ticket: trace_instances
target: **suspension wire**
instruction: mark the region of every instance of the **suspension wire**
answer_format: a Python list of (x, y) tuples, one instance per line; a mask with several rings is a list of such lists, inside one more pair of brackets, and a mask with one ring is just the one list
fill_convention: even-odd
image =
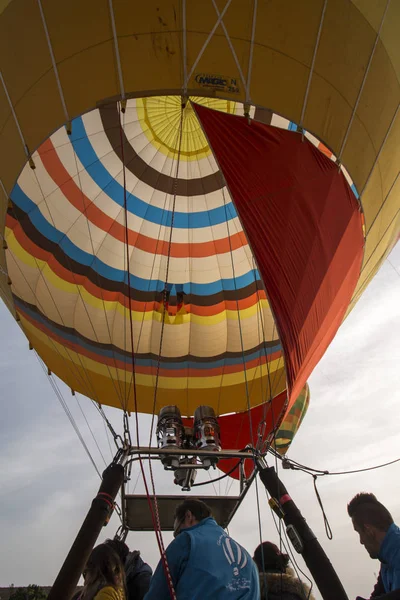
[(109, 432), (105, 421), (103, 420), (104, 429), (105, 431), (108, 444), (110, 452), (111, 457), (112, 461), (114, 457), (112, 450), (111, 444), (109, 436)]
[[(224, 356), (223, 361), (221, 377), (221, 382), (219, 388), (218, 400), (217, 405), (217, 416), (220, 412), (220, 407), (222, 388), (222, 383), (225, 376), (226, 362), (226, 356)], [(207, 155), (207, 159), (210, 170), (210, 172), (214, 172), (216, 166), (218, 170), (219, 169), (218, 165), (216, 161), (212, 152)], [(206, 198), (207, 194), (204, 183), (203, 178), (200, 179), (200, 180), (205, 201), (208, 210), (208, 204)], [(214, 235), (211, 235), (214, 248), (214, 254), (217, 258), (218, 254), (215, 242)], [(221, 174), (221, 181), (224, 186), (224, 183)], [(190, 264), (190, 270), (192, 267), (192, 262)], [(190, 161), (188, 164), (189, 168), (191, 164)], [(193, 260), (192, 255), (190, 258), (191, 261)], [(190, 339), (189, 341), (189, 349), (190, 347)], [(227, 313), (227, 309), (225, 308), (225, 309)]]
[(44, 13), (42, 4), (42, 0), (37, 0), (44, 30), (47, 42), (52, 65), (58, 89), (63, 110), (66, 120), (66, 126), (69, 126), (70, 119), (61, 82), (55, 57), (53, 48), (50, 37), (46, 20)]
[(284, 533), (286, 541), (286, 544), (283, 546), (290, 556), (297, 577), (302, 586), (303, 591), (304, 595), (306, 590), (303, 582), (299, 576), (299, 572), (306, 578), (310, 585), (309, 591), (307, 595), (307, 600), (309, 600), (311, 596), (313, 587), (314, 587), (314, 583), (310, 577), (301, 569), (295, 557), (295, 554), (292, 549), (288, 537), (286, 530), (284, 529)]
[[(163, 294), (163, 306), (161, 318), (161, 327), (159, 348), (157, 360), (155, 381), (153, 398), (152, 417), (150, 429), (149, 447), (151, 445), (151, 440), (153, 433), (155, 415), (157, 399), (160, 366), (161, 362), (163, 340), (164, 336), (165, 320), (167, 305), (168, 282), (172, 239), (174, 223), (178, 181), (179, 173), (181, 150), (183, 130), (184, 107), (181, 107), (179, 130), (178, 131), (178, 144), (177, 163), (173, 187), (173, 198), (171, 218), (165, 276), (165, 280)], [(154, 496), (156, 497), (154, 480), (151, 462), (149, 459), (149, 466)], [(158, 507), (156, 510), (156, 515), (158, 512)]]
[[(161, 219), (158, 230), (156, 245), (155, 251), (154, 251), (152, 264), (150, 276), (148, 284), (147, 291), (150, 291), (150, 286), (153, 276), (155, 269), (159, 246), (161, 241), (161, 236), (162, 228), (167, 225), (163, 225), (163, 220)], [(139, 334), (137, 340), (137, 351), (139, 350), (144, 324), (145, 316), (148, 302), (147, 299), (144, 305), (143, 312)], [(163, 171), (163, 168), (167, 160), (167, 155), (164, 161), (163, 166), (157, 169), (157, 177), (149, 202), (149, 206), (152, 201), (158, 185), (159, 180)], [(168, 194), (166, 193), (164, 198), (163, 213), (167, 212), (166, 211), (167, 198)], [(170, 176), (171, 178), (172, 176), (173, 165), (171, 163)], [(148, 141), (148, 144), (144, 147), (146, 148), (152, 143)], [(151, 163), (154, 158), (149, 162), (149, 166), (151, 166)], [(131, 138), (127, 141), (130, 141), (135, 138)]]
[(325, 529), (326, 535), (329, 540), (333, 540), (333, 535), (331, 527), (327, 517), (325, 511), (319, 492), (317, 488), (317, 481), (318, 475), (314, 474), (313, 475), (313, 481), (315, 493), (322, 513)]
[[(252, 418), (246, 366), (243, 336), (239, 303), (237, 295), (237, 288), (232, 246), (230, 235), (225, 194), (223, 190), (225, 213), (230, 250), (232, 270), (236, 295), (236, 301), (239, 330), (242, 354), (245, 383), (247, 406), (249, 420), (250, 438), (252, 444), (253, 454), (253, 460), (255, 451), (254, 436)], [(257, 476), (256, 478), (255, 484), (256, 494), (257, 512), (259, 536), (261, 545), (262, 557), (263, 559), (262, 534), (262, 527), (261, 518)], [(267, 356), (266, 358), (266, 363), (268, 364)], [(272, 394), (272, 390), (270, 388), (270, 394)], [(256, 468), (256, 464), (254, 464), (254, 468)]]
[[(103, 408), (101, 404), (99, 404), (93, 400), (92, 399), (92, 403), (101, 416), (104, 422), (112, 436), (114, 440), (114, 442), (117, 448), (118, 449), (123, 446), (123, 441), (121, 435), (117, 434), (114, 429), (106, 415)], [(119, 446), (118, 442), (120, 442), (121, 446)]]
[(353, 122), (357, 111), (362, 94), (370, 69), (380, 37), (383, 26), (385, 19), (391, 0), (387, 0), (385, 8), (383, 13), (378, 31), (376, 32), (376, 36), (374, 44), (371, 52), (369, 58), (364, 74), (358, 93), (346, 131), (337, 157), (338, 164), (340, 165), (342, 157)]
[(34, 351), (37, 359), (44, 372), (45, 373), (52, 388), (71, 424), (92, 464), (100, 479), (101, 479), (101, 474), (93, 458), (87, 445), (86, 444), (77, 424), (56, 382), (48, 372), (47, 366), (46, 366), (41, 358), (35, 349)]
[(400, 272), (399, 271), (393, 264), (389, 258), (386, 259), (387, 261), (391, 266), (398, 276), (400, 276)]
[[(277, 519), (271, 506), (269, 505), (274, 524), (279, 536), (280, 540), (280, 549), (284, 548), (287, 554), (289, 554), (292, 561), (297, 578), (302, 585), (303, 589), (304, 596), (306, 596), (304, 584), (300, 578), (299, 572), (307, 579), (310, 584), (310, 589), (307, 598), (310, 599), (311, 595), (314, 584), (310, 577), (300, 568), (296, 560), (286, 533), (285, 529), (283, 529), (286, 540), (286, 544), (282, 538), (282, 528), (277, 526), (276, 519)], [(270, 498), (267, 489), (266, 494), (268, 499)], [(281, 523), (281, 519), (279, 519), (279, 523)]]
[(181, 108), (180, 122), (178, 136), (179, 134), (178, 143), (177, 163), (173, 188), (173, 198), (171, 220), (169, 237), (167, 257), (164, 288), (163, 293), (163, 308), (161, 326), (159, 349), (157, 362), (155, 384), (154, 388), (152, 417), (150, 433), (149, 447), (153, 431), (158, 389), (159, 375), (162, 351), (167, 303), (168, 282), (170, 261), (173, 230), (174, 226), (178, 179), (179, 175), (179, 171), (183, 129), (183, 122), (184, 108)]
[[(122, 409), (124, 410), (124, 404), (122, 392), (120, 386), (120, 380), (118, 374), (118, 369), (116, 363), (115, 349), (112, 344), (112, 338), (106, 311), (105, 302), (102, 291), (102, 287), (99, 282), (99, 287), (106, 321), (109, 338), (111, 343), (114, 362), (117, 377), (118, 385), (120, 389), (121, 396), (120, 400)], [(89, 238), (91, 243), (93, 256), (94, 257), (93, 261), (94, 263), (95, 257), (94, 246), (90, 228), (89, 226), (85, 196), (83, 192), (80, 174), (78, 166), (77, 155), (73, 146), (73, 150), (80, 190), (84, 207), (84, 213), (87, 219), (87, 223)], [(95, 329), (92, 323), (85, 304), (82, 299), (83, 304), (97, 341), (98, 339)], [(110, 370), (109, 366), (107, 364), (107, 369), (108, 371), (118, 397), (119, 397), (118, 391), (116, 388), (116, 384)], [(103, 188), (101, 189), (97, 197), (103, 192), (104, 192), (108, 184)], [(126, 379), (126, 360), (125, 362), (125, 381)], [(124, 165), (120, 172), (120, 173), (124, 173)], [(81, 296), (80, 289), (77, 284), (78, 291)], [(90, 164), (94, 164), (100, 160), (99, 159)], [(129, 395), (130, 385), (129, 385), (127, 394)], [(112, 154), (113, 150), (112, 150), (107, 154)], [(126, 339), (126, 335), (124, 332), (124, 340)], [(96, 277), (99, 278), (98, 272)], [(127, 259), (124, 256), (124, 261)], [(124, 208), (120, 210), (123, 212)], [(124, 321), (124, 328), (125, 326), (125, 319)], [(146, 145), (150, 145), (150, 141), (149, 143)]]
[[(34, 352), (42, 368), (46, 374), (50, 383), (66, 414), (79, 438), (95, 469), (101, 480), (102, 476), (93, 459), (76, 422), (63, 396), (55, 379), (50, 375), (46, 366), (36, 351)], [(77, 397), (76, 398), (77, 402), (80, 409), (95, 443), (102, 458), (106, 467), (107, 463), (92, 430), (84, 412)], [(114, 509), (122, 524), (122, 514), (121, 509), (118, 503), (114, 500)], [(104, 421), (104, 424), (108, 442), (109, 442), (107, 429)], [(111, 456), (113, 459), (113, 456), (110, 443), (109, 444)]]
[(110, 17), (113, 35), (115, 56), (116, 59), (119, 82), (121, 97), (124, 102), (125, 99), (125, 91), (120, 54), (118, 42), (118, 37), (116, 27), (115, 16), (113, 4), (113, 0), (109, 0), (109, 7)]
[[(150, 431), (150, 436), (149, 447), (151, 444), (151, 438), (153, 430), (157, 398), (160, 365), (161, 361), (163, 339), (164, 335), (166, 309), (167, 305), (167, 291), (172, 240), (175, 212), (180, 162), (183, 129), (184, 107), (181, 108), (178, 146), (177, 163), (173, 189), (173, 201), (168, 248), (166, 265), (165, 282), (163, 293), (163, 307), (161, 327), (159, 351), (157, 360), (156, 377), (154, 389), (152, 417)], [(151, 461), (149, 457), (149, 468), (153, 493), (156, 519), (158, 528), (160, 532), (160, 541), (163, 552), (162, 557), (164, 556), (163, 563), (170, 594), (172, 598), (176, 597), (172, 579), (170, 575), (168, 563), (166, 557), (161, 530), (154, 477)]]
[[(241, 322), (239, 303), (237, 295), (237, 287), (232, 245), (230, 234), (229, 224), (225, 191), (225, 185), (222, 189), (224, 204), (225, 217), (227, 230), (227, 235), (229, 242), (229, 246), (230, 252), (232, 273), (235, 291), (237, 316), (238, 320), (239, 334), (241, 346), (245, 387), (247, 410), (249, 421), (249, 427), (250, 439), (253, 449), (254, 454), (254, 436), (252, 423), (252, 419), (250, 399), (248, 383), (243, 337)], [(222, 170), (221, 172), (221, 178), (224, 184)], [(258, 513), (259, 519), (261, 515)], [(232, 487), (233, 482), (232, 482), (230, 487)]]
[[(83, 383), (84, 388), (89, 389), (89, 393), (85, 394), (90, 397), (93, 396), (98, 402), (97, 394), (88, 374), (87, 370), (83, 363), (80, 353), (76, 350), (74, 351), (85, 375), (88, 385), (87, 387), (83, 377), (80, 373), (71, 356), (67, 347), (64, 344), (64, 348), (68, 356), (70, 363), (75, 366), (77, 374), (73, 375)], [(61, 323), (65, 328), (65, 322), (48, 284), (43, 272), (39, 265), (36, 257), (32, 255), (34, 259), (39, 275), (42, 279), (49, 295), (59, 316)], [(44, 203), (50, 216), (53, 226), (57, 229), (44, 192), (35, 169), (34, 170), (34, 175), (36, 182)], [(13, 259), (30, 289), (42, 314), (46, 316), (46, 312), (38, 299), (36, 292), (32, 287), (26, 278), (24, 273), (11, 252)], [(66, 255), (69, 265), (69, 270), (71, 273), (79, 294), (81, 296), (80, 289), (75, 278), (75, 274), (72, 269), (69, 257)], [(58, 350), (52, 340), (52, 344), (69, 369), (71, 369), (65, 358)], [(13, 216), (22, 230), (22, 225), (15, 212), (13, 212)], [(87, 313), (87, 308), (81, 297), (81, 299)], [(51, 339), (48, 333), (47, 335), (48, 339)], [(91, 322), (93, 331), (94, 329), (93, 325)], [(65, 233), (63, 237), (67, 237)], [(28, 218), (27, 213), (25, 218)]]
[[(263, 566), (264, 564), (264, 556), (263, 537), (261, 519), (260, 501), (259, 496), (258, 479), (256, 474), (255, 481), (256, 501), (257, 505), (258, 523), (259, 540), (260, 540), (261, 555)], [(263, 569), (263, 575), (265, 590), (268, 589), (266, 577), (266, 574)]]
[[(106, 324), (115, 366), (116, 376), (118, 383), (119, 393), (108, 363), (106, 366), (108, 373), (113, 384), (114, 389), (121, 404), (121, 408), (123, 408), (123, 398), (117, 366), (115, 352), (108, 320), (105, 302), (98, 272), (96, 270), (97, 282), (100, 293), (104, 314)], [(76, 152), (74, 147), (71, 143), (74, 158), (81, 197), (84, 208), (83, 214), (85, 215), (88, 234), (92, 250), (93, 259), (92, 264), (96, 262), (96, 257), (91, 230), (87, 213), (88, 207), (86, 203), (86, 197), (83, 191), (82, 182)], [(83, 299), (81, 290), (75, 279), (75, 275), (72, 268), (70, 268), (77, 290), (97, 342), (100, 343), (97, 333), (87, 307)], [(104, 192), (107, 186), (105, 186), (100, 193)], [(101, 162), (99, 158), (97, 162)]]
[[(92, 248), (93, 258), (93, 262), (95, 261), (96, 257), (95, 258), (94, 246), (89, 225), (89, 218), (87, 214), (87, 208), (83, 192), (81, 180), (75, 148), (72, 146), (80, 190), (84, 207), (84, 211), (87, 221), (88, 232)], [(118, 383), (118, 387), (120, 387), (120, 381), (116, 364), (115, 350), (112, 344), (111, 334), (102, 290), (102, 285), (98, 285), (100, 291), (107, 327), (113, 354), (114, 364), (116, 371)], [(109, 372), (110, 378), (113, 384), (118, 397), (119, 397), (118, 391), (108, 365), (106, 366)], [(91, 323), (94, 334), (97, 341), (97, 335), (86, 308), (85, 304), (82, 299), (83, 304), (89, 319)], [(101, 188), (99, 194), (94, 198), (94, 202), (100, 194), (105, 191), (108, 184), (103, 188)], [(69, 141), (68, 143), (53, 147), (56, 150), (61, 147), (72, 144)], [(120, 400), (122, 410), (124, 404), (122, 394), (121, 387), (120, 390), (121, 396)], [(85, 167), (91, 166), (99, 161), (98, 157), (97, 159)], [(74, 141), (78, 141), (86, 138), (83, 136), (80, 138), (74, 138)], [(80, 289), (76, 282), (74, 276), (74, 281), (80, 294)], [(113, 149), (105, 155), (106, 156), (113, 153)], [(64, 238), (67, 235), (68, 231), (64, 234)], [(126, 368), (126, 360), (125, 362), (125, 370)], [(80, 219), (78, 216), (76, 220)], [(99, 276), (97, 272), (97, 279)], [(75, 221), (70, 228), (74, 225)], [(50, 152), (51, 150), (45, 151)], [(122, 172), (122, 168), (120, 172)]]
[(80, 402), (78, 396), (75, 396), (78, 405), (84, 419), (92, 437), (99, 452), (106, 467), (107, 463), (104, 457), (103, 453), (95, 436), (86, 416), (84, 412)]
[[(129, 242), (128, 225), (127, 192), (127, 190), (125, 156), (123, 133), (123, 127), (121, 113), (121, 106), (119, 103), (118, 108), (119, 112), (120, 134), (120, 138), (122, 162), (123, 186), (123, 192), (124, 196), (123, 201), (124, 205), (125, 227), (126, 270), (127, 274), (128, 296), (128, 305), (130, 334), (131, 350), (131, 359), (132, 375), (134, 402), (136, 415), (137, 417), (137, 397), (136, 380), (135, 361), (134, 338), (133, 329), (132, 306), (131, 290), (130, 267)], [(127, 413), (127, 407), (125, 404), (124, 409), (124, 430), (125, 442), (131, 443)], [(139, 439), (137, 436), (137, 444), (139, 447)], [(127, 396), (126, 400), (126, 404), (128, 403), (129, 399)], [(137, 435), (139, 432), (139, 427), (137, 427)]]
[(187, 93), (187, 82), (188, 84), (187, 77), (187, 27), (186, 4), (186, 0), (182, 0), (182, 27), (183, 49), (183, 94), (186, 95)]
[(299, 125), (302, 131), (302, 139), (304, 142), (304, 133), (303, 124), (308, 98), (310, 88), (317, 54), (321, 35), (323, 26), (327, 3), (328, 0), (324, 0), (324, 3), (321, 14), (314, 50), (310, 67), (306, 89), (304, 98), (302, 110), (300, 118)]
[(253, 56), (255, 37), (256, 26), (257, 14), (257, 8), (258, 0), (253, 0), (254, 3), (253, 8), (253, 14), (251, 35), (249, 56), (249, 60), (247, 74), (247, 82), (245, 87), (246, 93), (245, 100), (246, 104), (250, 104), (251, 99), (250, 92), (251, 76), (252, 72), (253, 60)]
[[(363, 265), (360, 275), (361, 276), (370, 260), (371, 260), (379, 245), (382, 241), (384, 237), (389, 230), (392, 224), (398, 216), (400, 212), (400, 209), (398, 209), (388, 225), (380, 238), (372, 250), (368, 259)], [(355, 293), (352, 299), (353, 307), (355, 302), (356, 303), (370, 282), (370, 278), (367, 278), (360, 287), (356, 294)], [(396, 179), (400, 175), (400, 171)], [(378, 268), (380, 265), (378, 263)]]
[(388, 462), (370, 467), (354, 470), (336, 472), (324, 471), (307, 467), (285, 457), (280, 457), (277, 452), (271, 452), (275, 455), (275, 459), (281, 458), (283, 466), (286, 469), (296, 470), (301, 471), (313, 477), (313, 482), (315, 494), (322, 513), (326, 535), (329, 540), (333, 540), (333, 533), (323, 505), (321, 497), (317, 488), (317, 478), (329, 475), (343, 475), (352, 474), (369, 471), (385, 467), (396, 463), (400, 461), (400, 457)]
[(211, 474), (209, 470), (207, 470), (207, 471), (209, 478), (209, 482), (203, 482), (209, 484), (211, 483), (215, 492), (216, 497), (218, 494), (214, 481), (214, 479), (212, 479)]
[(192, 484), (191, 488), (192, 487), (196, 487), (200, 486), (207, 485), (210, 483), (214, 483), (220, 481), (224, 479), (230, 475), (237, 469), (241, 462), (241, 460), (239, 460), (230, 470), (223, 475), (219, 477), (202, 482)]
[[(263, 333), (263, 344), (268, 378), (270, 391), (269, 396), (269, 403), (266, 399), (265, 405), (270, 404), (272, 408), (273, 401), (272, 394), (272, 388), (273, 384), (271, 381), (270, 365), (268, 359), (265, 342), (265, 338), (264, 323), (260, 313), (261, 313), (260, 298), (260, 291), (257, 286), (257, 280), (255, 275), (255, 282), (257, 293), (257, 297), (258, 301), (257, 306), (258, 324), (261, 320), (261, 325)], [(225, 494), (228, 494), (234, 482), (233, 480), (226, 486)], [(274, 381), (279, 370), (279, 364), (283, 357), (281, 353), (276, 369)], [(221, 188), (224, 195), (225, 215), (227, 215), (226, 201), (225, 199), (224, 188)], [(229, 241), (230, 241), (229, 232), (229, 226), (227, 216), (226, 217), (227, 228)], [(253, 268), (255, 272), (256, 270), (255, 260), (253, 255)], [(276, 325), (274, 320), (274, 324), (272, 336), (273, 337)], [(267, 408), (265, 406), (264, 417), (265, 422)], [(237, 435), (237, 440), (239, 436), (242, 426), (242, 424)], [(225, 184), (222, 178), (222, 172), (221, 174), (221, 179), (224, 186)], [(262, 368), (261, 363), (261, 353), (260, 356), (260, 368)], [(230, 243), (231, 255), (232, 260), (232, 248)], [(236, 233), (239, 233), (237, 226), (236, 227)], [(224, 363), (223, 370), (225, 367), (225, 361)], [(261, 421), (259, 425), (263, 425)], [(251, 421), (251, 414), (249, 419)], [(252, 428), (250, 424), (251, 430), (252, 432)], [(253, 379), (254, 382), (255, 375)], [(253, 439), (252, 434), (251, 437)]]
[(338, 471), (334, 471), (315, 469), (304, 465), (286, 457), (282, 457), (278, 456), (282, 461), (283, 467), (287, 469), (298, 470), (311, 474), (315, 473), (317, 476), (336, 475), (341, 475), (354, 474), (374, 470), (388, 466), (400, 462), (400, 458), (395, 459), (384, 463), (369, 467), (351, 470)]
[[(58, 348), (55, 342), (48, 333), (44, 333), (55, 351), (59, 356), (62, 362), (64, 362), (68, 369), (74, 379), (76, 378), (82, 384), (83, 388), (87, 390), (87, 382), (79, 371), (78, 367), (72, 359), (67, 346), (63, 346), (69, 359), (69, 361), (67, 361)], [(42, 314), (45, 314), (43, 307), (37, 296), (36, 291), (32, 287), (25, 274), (11, 251), (10, 255), (30, 290)], [(42, 273), (37, 261), (36, 257), (34, 257), (37, 269), (43, 278)], [(75, 366), (76, 374), (72, 370), (71, 365)], [(86, 371), (81, 362), (82, 369), (86, 375)], [(86, 395), (90, 397), (90, 388), (88, 393), (86, 390)], [(79, 361), (79, 354), (75, 351)], [(20, 225), (20, 223), (17, 218), (18, 225)], [(16, 288), (15, 284), (12, 285)]]
[[(129, 304), (129, 316), (131, 347), (132, 369), (132, 382), (133, 380), (137, 447), (139, 447), (139, 426), (135, 368), (135, 359), (133, 327), (130, 276), (130, 263), (129, 248), (128, 225), (127, 196), (126, 191), (126, 169), (124, 151), (123, 128), (121, 116), (121, 106), (119, 106), (119, 124), (120, 134), (121, 152), (123, 167), (124, 208), (125, 218), (125, 237), (126, 251), (128, 292)], [(172, 600), (176, 600), (176, 596), (167, 561), (161, 530), (156, 496), (154, 491), (154, 510), (151, 500), (141, 455), (139, 453), (139, 461), (147, 499), (152, 519), (157, 542), (159, 549), (169, 591)], [(126, 411), (124, 413), (124, 436), (128, 435), (128, 439), (124, 439), (131, 445), (128, 417)], [(151, 462), (149, 459), (149, 466), (151, 469)]]
[[(230, 235), (228, 216), (225, 192), (225, 188), (222, 188), (224, 203), (225, 214), (227, 230), (227, 234), (229, 242), (231, 265), (235, 291), (237, 316), (238, 320), (240, 342), (241, 346), (244, 374), (247, 409), (249, 418), (250, 438), (254, 449), (254, 435), (252, 425), (252, 420), (250, 399), (248, 383), (244, 345), (242, 328), (239, 304), (237, 293), (237, 285), (235, 271), (235, 267), (233, 255), (232, 243)], [(222, 171), (221, 176), (222, 178)]]
[(26, 156), (32, 169), (34, 167), (34, 163), (21, 128), (18, 118), (16, 114), (15, 109), (10, 96), (3, 74), (0, 69), (0, 81), (2, 84), (9, 106), (22, 143)]

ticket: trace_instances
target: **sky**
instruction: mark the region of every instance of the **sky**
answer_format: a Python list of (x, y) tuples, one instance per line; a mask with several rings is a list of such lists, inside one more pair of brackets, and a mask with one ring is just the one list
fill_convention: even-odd
[[(0, 399), (2, 411), (0, 423), (0, 532), (0, 586), (36, 584), (51, 585), (98, 489), (99, 478), (58, 401), (33, 352), (28, 351), (28, 342), (4, 306), (0, 303)], [(311, 401), (309, 410), (288, 455), (304, 465), (333, 472), (363, 468), (383, 463), (400, 457), (399, 431), (400, 341), (400, 244), (386, 261), (354, 310), (342, 326), (330, 347), (310, 378)], [(312, 477), (302, 472), (283, 471), (278, 464), (280, 476), (334, 565), (351, 600), (357, 595), (369, 597), (379, 570), (379, 563), (370, 559), (354, 532), (346, 511), (346, 503), (359, 491), (372, 491), (389, 508), (396, 522), (400, 524), (400, 462), (389, 467), (357, 474), (319, 477), (318, 487), (333, 534), (332, 542), (326, 537), (322, 515), (315, 496)], [(111, 460), (111, 452), (103, 422), (89, 401), (81, 396), (72, 397), (69, 390), (59, 383), (66, 401), (100, 470)], [(230, 526), (229, 533), (252, 553), (260, 541), (257, 513), (256, 490), (254, 484)], [(143, 558), (154, 568), (159, 557), (154, 533), (131, 533), (127, 537), (128, 546), (141, 550)], [(260, 481), (258, 487), (262, 539), (281, 543)], [(180, 489), (173, 485), (171, 474), (155, 468), (156, 492), (178, 494)], [(113, 536), (118, 526), (117, 516), (113, 516), (109, 525), (101, 533), (99, 541)], [(122, 429), (120, 411), (105, 409), (118, 431)], [(140, 416), (140, 429), (149, 432), (149, 416)], [(136, 482), (139, 469), (133, 468), (131, 490)], [(103, 455), (103, 459), (86, 424), (85, 416)], [(226, 481), (222, 481), (217, 492), (226, 492)], [(171, 542), (171, 533), (164, 533), (164, 544)], [(295, 555), (301, 568), (309, 575), (299, 556)], [(139, 479), (135, 491), (144, 492)], [(234, 483), (229, 493), (236, 492)]]

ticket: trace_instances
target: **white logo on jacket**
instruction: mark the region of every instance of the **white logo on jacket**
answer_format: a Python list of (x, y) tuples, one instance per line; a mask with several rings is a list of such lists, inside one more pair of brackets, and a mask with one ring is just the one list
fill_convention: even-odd
[(248, 558), (247, 554), (241, 546), (234, 540), (225, 534), (219, 538), (217, 544), (222, 547), (223, 552), (227, 561), (232, 568), (234, 577), (226, 587), (231, 591), (236, 591), (242, 589), (250, 588), (250, 580), (244, 577), (240, 576), (240, 571), (248, 564)]

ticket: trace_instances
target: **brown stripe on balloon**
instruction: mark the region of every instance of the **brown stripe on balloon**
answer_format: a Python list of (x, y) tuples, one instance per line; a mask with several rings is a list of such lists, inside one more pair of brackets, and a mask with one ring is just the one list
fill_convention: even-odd
[[(175, 364), (190, 361), (201, 364), (205, 364), (222, 360), (247, 357), (257, 352), (261, 352), (276, 348), (275, 353), (281, 353), (281, 347), (279, 339), (263, 342), (252, 348), (243, 351), (233, 352), (227, 351), (218, 355), (210, 356), (206, 357), (189, 354), (183, 356), (173, 357), (161, 356), (149, 352), (143, 353), (135, 351), (135, 358), (145, 360), (150, 360), (159, 361), (164, 364), (169, 363)], [(72, 336), (78, 340), (95, 348), (116, 353), (131, 360), (132, 356), (131, 352), (122, 349), (110, 343), (105, 344), (93, 340), (82, 335), (74, 329), (53, 321), (46, 316), (35, 306), (25, 301), (15, 294), (13, 294), (14, 301), (21, 307), (21, 310), (25, 309), (39, 317), (45, 323), (48, 328), (54, 328), (69, 336)]]
[(269, 109), (256, 107), (254, 115), (254, 120), (261, 122), (265, 124), (270, 125), (272, 121), (273, 113), (273, 111)]
[[(171, 195), (176, 194), (185, 197), (190, 197), (208, 194), (220, 190), (224, 185), (223, 179), (219, 171), (201, 178), (185, 179), (171, 177), (158, 171), (145, 162), (135, 151), (120, 125), (120, 119), (116, 104), (99, 107), (99, 110), (104, 130), (110, 144), (116, 154), (125, 165), (126, 168), (137, 178), (147, 184), (152, 188)], [(121, 136), (122, 134), (123, 154), (122, 153)]]
[[(95, 286), (102, 290), (119, 293), (128, 299), (129, 295), (128, 287), (126, 283), (109, 279), (101, 275), (91, 267), (84, 265), (68, 256), (58, 244), (50, 240), (38, 231), (31, 221), (28, 214), (21, 210), (17, 205), (13, 204), (13, 208), (8, 211), (10, 217), (16, 220), (27, 237), (37, 246), (54, 257), (63, 268), (72, 273), (86, 278)], [(252, 295), (263, 289), (263, 283), (258, 279), (244, 287), (233, 290), (224, 290), (211, 295), (198, 295), (190, 293), (184, 294), (182, 298), (185, 304), (189, 304), (201, 307), (213, 306), (226, 301), (239, 301)], [(130, 297), (132, 301), (144, 302), (163, 302), (163, 290), (157, 291), (144, 291), (131, 287)], [(170, 295), (170, 303), (173, 304), (172, 299), (177, 297)], [(94, 262), (96, 257), (92, 257)]]

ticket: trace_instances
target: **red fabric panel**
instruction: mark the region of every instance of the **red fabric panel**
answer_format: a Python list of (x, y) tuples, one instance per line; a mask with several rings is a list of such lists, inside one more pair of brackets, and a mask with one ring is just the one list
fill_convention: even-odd
[[(265, 426), (263, 434), (264, 441), (273, 430), (277, 429), (281, 421), (283, 408), (287, 399), (287, 393), (284, 391), (273, 399), (272, 404), (263, 404), (253, 408), (248, 412), (230, 414), (218, 417), (218, 421), (220, 428), (220, 433), (221, 445), (223, 449), (240, 450), (245, 448), (247, 444), (251, 443), (256, 445), (260, 422), (265, 421)], [(218, 462), (218, 468), (226, 474), (238, 461), (238, 459), (224, 459)], [(254, 461), (251, 459), (245, 461), (245, 468), (246, 476), (250, 476), (254, 468)], [(193, 427), (193, 419), (188, 418), (184, 418), (183, 422), (185, 426)], [(236, 469), (230, 476), (239, 479), (239, 469)]]
[(280, 129), (241, 117), (193, 105), (223, 174), (257, 262), (273, 310), (284, 351), (291, 408), (312, 371), (326, 350), (343, 319), (359, 277), (362, 260), (364, 239), (358, 203), (345, 178), (336, 165), (307, 140), (303, 141), (298, 133)]

